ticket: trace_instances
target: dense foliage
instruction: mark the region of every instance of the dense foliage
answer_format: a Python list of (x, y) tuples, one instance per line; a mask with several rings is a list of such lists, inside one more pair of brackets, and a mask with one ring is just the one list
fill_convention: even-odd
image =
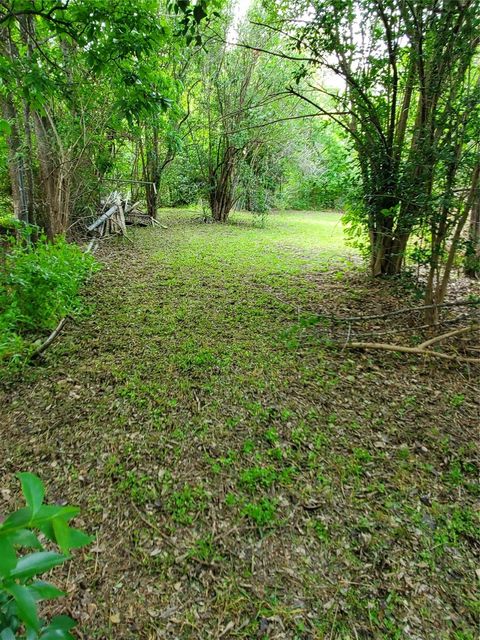
[(32, 341), (53, 328), (64, 315), (76, 313), (81, 307), (78, 291), (82, 283), (95, 266), (95, 261), (91, 255), (83, 252), (77, 245), (67, 243), (64, 238), (58, 237), (54, 243), (47, 242), (46, 237), (42, 235), (32, 242), (33, 227), (21, 228), (14, 234), (8, 234), (0, 251), (0, 358), (18, 360), (27, 354), (32, 347)]

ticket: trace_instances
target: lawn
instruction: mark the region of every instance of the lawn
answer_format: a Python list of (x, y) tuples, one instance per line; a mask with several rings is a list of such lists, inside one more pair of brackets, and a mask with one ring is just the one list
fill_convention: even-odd
[(368, 281), (357, 255), (345, 246), (338, 213), (280, 212), (268, 217), (264, 227), (247, 214), (236, 214), (228, 225), (202, 224), (197, 211), (160, 211), (159, 219), (165, 227), (134, 231), (132, 244), (105, 247), (98, 255), (104, 266), (89, 284), (85, 296), (91, 311), (69, 327), (40, 364), (6, 383), (0, 391), (0, 417), (4, 447), (0, 467), (4, 511), (18, 504), (16, 470), (35, 470), (45, 481), (49, 498), (81, 505), (83, 527), (97, 536), (94, 546), (76, 554), (68, 571), (55, 573), (56, 582), (68, 591), (67, 610), (79, 620), (84, 639), (216, 638), (343, 639), (475, 640), (479, 612), (475, 570), (479, 544), (477, 462), (478, 409), (474, 371), (466, 365), (425, 361), (400, 354), (350, 352), (319, 316), (365, 313), (405, 303), (406, 290)]

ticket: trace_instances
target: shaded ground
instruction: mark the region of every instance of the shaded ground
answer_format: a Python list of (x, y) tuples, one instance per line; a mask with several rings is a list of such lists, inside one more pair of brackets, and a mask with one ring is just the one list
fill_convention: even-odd
[(56, 573), (56, 582), (69, 591), (68, 602), (58, 603), (81, 622), (84, 639), (176, 638), (261, 638), (316, 639), (398, 638), (474, 640), (479, 616), (475, 569), (480, 544), (474, 506), (478, 500), (478, 404), (475, 371), (470, 365), (424, 361), (388, 353), (363, 354), (333, 347), (330, 332), (312, 324), (306, 310), (324, 313), (374, 312), (404, 304), (405, 291), (394, 297), (384, 285), (372, 284), (346, 255), (336, 214), (282, 214), (271, 219), (266, 229), (253, 228), (243, 216), (229, 226), (201, 225), (190, 212), (168, 216), (168, 229), (136, 231), (135, 246), (125, 245), (102, 257), (106, 265), (90, 284), (86, 299), (96, 301), (93, 313), (69, 326), (42, 363), (4, 386), (0, 394), (2, 512), (18, 503), (16, 470), (35, 470), (45, 479), (48, 498), (81, 505), (84, 527), (98, 537), (87, 553), (78, 553), (65, 574)]

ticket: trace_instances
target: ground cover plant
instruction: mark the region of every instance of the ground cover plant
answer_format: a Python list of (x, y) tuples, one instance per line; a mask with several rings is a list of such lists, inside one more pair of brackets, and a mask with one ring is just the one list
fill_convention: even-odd
[[(66, 328), (63, 337), (45, 353), (45, 362), (3, 385), (0, 412), (5, 453), (0, 463), (5, 512), (16, 499), (16, 469), (39, 463), (53, 495), (78, 504), (96, 540), (83, 559), (75, 558), (56, 583), (67, 592), (66, 610), (80, 623), (80, 633), (89, 638), (389, 638), (474, 639), (478, 620), (476, 561), (479, 543), (476, 369), (471, 364), (412, 359), (409, 355), (342, 350), (326, 318), (332, 315), (357, 315), (401, 307), (412, 293), (401, 283), (372, 286), (359, 258), (344, 243), (338, 213), (274, 213), (260, 231), (249, 214), (236, 214), (228, 225), (204, 225), (197, 211), (161, 211), (162, 228), (136, 231), (131, 243), (103, 250), (98, 256), (106, 265), (86, 287), (88, 300), (95, 290), (95, 313)], [(375, 319), (361, 331), (375, 330)]]

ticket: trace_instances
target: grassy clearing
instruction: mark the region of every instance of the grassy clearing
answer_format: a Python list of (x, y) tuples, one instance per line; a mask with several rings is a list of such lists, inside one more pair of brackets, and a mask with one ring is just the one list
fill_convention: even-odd
[(48, 354), (44, 365), (6, 387), (0, 414), (7, 454), (0, 464), (7, 503), (16, 499), (13, 471), (36, 466), (50, 488), (48, 493), (81, 504), (85, 528), (97, 532), (98, 543), (60, 581), (69, 589), (71, 611), (83, 624), (87, 638), (281, 638), (296, 639), (417, 638), (473, 640), (479, 613), (475, 587), (475, 553), (478, 548), (476, 431), (478, 412), (473, 374), (467, 367), (446, 367), (388, 354), (365, 355), (336, 349), (320, 329), (309, 330), (311, 312), (376, 311), (382, 304), (383, 290), (371, 286), (344, 245), (337, 213), (281, 213), (269, 219), (266, 229), (252, 227), (250, 217), (238, 214), (229, 226), (204, 225), (190, 212), (162, 212), (168, 230), (136, 231), (135, 248), (118, 247), (90, 287), (96, 298), (96, 313), (70, 329)]

